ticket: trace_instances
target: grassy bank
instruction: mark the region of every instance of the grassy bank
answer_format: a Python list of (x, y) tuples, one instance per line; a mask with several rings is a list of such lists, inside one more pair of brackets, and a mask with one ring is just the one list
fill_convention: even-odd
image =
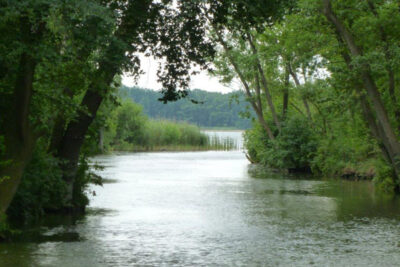
[(226, 138), (222, 139), (217, 136), (210, 136), (202, 131), (198, 126), (192, 125), (185, 122), (177, 122), (166, 120), (151, 120), (142, 114), (141, 106), (129, 101), (124, 101), (121, 106), (109, 115), (107, 126), (101, 140), (102, 147), (101, 151), (194, 151), (217, 150), (229, 150), (237, 147), (233, 139)]
[(111, 150), (118, 151), (130, 151), (134, 152), (157, 151), (195, 151), (218, 150), (229, 150), (236, 147), (236, 143), (231, 139), (222, 139), (217, 136), (210, 136), (202, 132), (197, 126), (182, 122), (174, 122), (166, 120), (148, 120), (144, 126), (139, 142), (128, 142), (124, 141), (116, 142), (111, 148)]

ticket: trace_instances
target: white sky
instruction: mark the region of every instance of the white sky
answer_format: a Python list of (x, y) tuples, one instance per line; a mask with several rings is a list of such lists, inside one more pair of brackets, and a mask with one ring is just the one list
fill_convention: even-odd
[[(137, 86), (150, 89), (157, 90), (161, 90), (161, 84), (158, 83), (156, 74), (158, 65), (158, 61), (153, 58), (149, 57), (140, 56), (141, 64), (141, 68), (145, 73), (138, 80), (136, 85), (134, 79), (130, 77), (127, 73), (123, 75), (122, 83), (127, 86)], [(231, 92), (238, 89), (238, 87), (233, 85), (233, 86), (228, 87), (219, 82), (217, 77), (210, 77), (206, 71), (203, 71), (198, 74), (191, 77), (190, 89), (200, 89), (208, 91), (226, 93)]]

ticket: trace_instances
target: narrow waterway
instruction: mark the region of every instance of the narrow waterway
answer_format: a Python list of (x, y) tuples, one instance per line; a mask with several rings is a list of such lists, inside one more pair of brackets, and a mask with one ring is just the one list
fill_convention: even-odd
[(94, 161), (106, 168), (96, 171), (108, 180), (103, 187), (93, 186), (91, 200), (87, 216), (62, 222), (48, 222), (41, 227), (42, 238), (35, 241), (0, 244), (0, 266), (206, 266), (306, 266), (314, 264), (318, 266), (397, 266), (400, 262), (400, 202), (398, 198), (393, 198), (375, 193), (372, 183), (321, 179), (276, 174), (263, 171), (249, 164), (241, 150), (224, 152), (136, 153), (121, 153), (95, 157)]

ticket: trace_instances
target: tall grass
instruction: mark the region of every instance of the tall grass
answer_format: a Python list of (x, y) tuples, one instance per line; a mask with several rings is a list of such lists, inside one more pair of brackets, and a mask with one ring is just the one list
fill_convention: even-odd
[(128, 151), (173, 151), (206, 150), (227, 150), (234, 149), (237, 145), (231, 140), (215, 136), (209, 137), (209, 135), (203, 132), (197, 126), (183, 122), (176, 122), (163, 119), (157, 120), (151, 120), (142, 114), (142, 107), (136, 104), (130, 100), (123, 101), (119, 107), (108, 114), (105, 125), (105, 129), (103, 137), (99, 143), (102, 144), (101, 151), (113, 150)]
[(145, 151), (187, 151), (210, 150), (230, 150), (236, 148), (236, 143), (230, 138), (221, 138), (217, 136), (210, 136), (202, 132), (199, 127), (183, 122), (176, 122), (165, 120), (147, 120), (143, 127), (140, 140), (133, 143), (122, 142), (115, 146), (114, 145), (114, 150)]
[(174, 147), (186, 146), (195, 147), (203, 147), (207, 146), (208, 140), (207, 135), (200, 132), (200, 130), (197, 126), (182, 122), (180, 123), (164, 120), (151, 120), (147, 122), (144, 128), (144, 141), (139, 145), (152, 149), (156, 147), (163, 147), (167, 146)]

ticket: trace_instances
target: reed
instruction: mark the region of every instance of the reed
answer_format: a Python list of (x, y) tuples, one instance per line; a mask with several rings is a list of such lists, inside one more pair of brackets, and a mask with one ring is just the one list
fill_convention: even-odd
[(167, 120), (147, 120), (142, 130), (141, 138), (135, 142), (128, 142), (124, 141), (116, 143), (113, 147), (113, 150), (132, 151), (195, 151), (218, 150), (229, 150), (237, 148), (236, 142), (231, 138), (221, 138), (215, 134), (210, 136), (207, 134), (202, 132), (198, 126), (192, 125), (185, 122), (175, 122)]

